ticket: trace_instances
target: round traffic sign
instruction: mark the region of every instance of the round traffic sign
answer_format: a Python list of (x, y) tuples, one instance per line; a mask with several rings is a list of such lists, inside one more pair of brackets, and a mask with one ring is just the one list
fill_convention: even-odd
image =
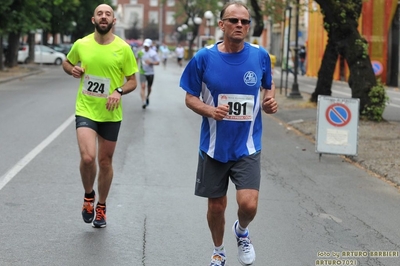
[(351, 112), (349, 108), (344, 104), (340, 103), (335, 103), (330, 105), (329, 105), (326, 111), (326, 118), (329, 123), (334, 126), (338, 127), (342, 127), (346, 125), (350, 122), (351, 118)]
[(381, 75), (383, 72), (383, 66), (381, 62), (373, 60), (372, 62), (371, 60), (372, 67), (375, 74), (377, 76)]

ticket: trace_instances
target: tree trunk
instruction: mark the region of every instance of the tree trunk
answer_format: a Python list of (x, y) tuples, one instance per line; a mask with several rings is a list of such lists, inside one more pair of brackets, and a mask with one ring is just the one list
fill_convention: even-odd
[(338, 53), (337, 48), (334, 42), (329, 38), (324, 54), (318, 74), (318, 78), (316, 87), (314, 92), (312, 93), (310, 101), (313, 102), (318, 102), (318, 95), (326, 95), (330, 96), (332, 93), (331, 89), (332, 85), (333, 77), (338, 57)]
[[(324, 16), (324, 24), (330, 37), (329, 42), (336, 46), (339, 54), (344, 57), (348, 64), (350, 70), (349, 85), (352, 91), (352, 98), (360, 98), (360, 114), (364, 110), (369, 101), (368, 95), (371, 88), (377, 84), (368, 53), (367, 44), (366, 40), (362, 37), (358, 31), (358, 20), (360, 16), (362, 8), (362, 0), (349, 0), (345, 1), (323, 0), (316, 0), (323, 12)], [(316, 99), (322, 88), (317, 87), (313, 94), (312, 99)], [(319, 78), (326, 78), (323, 73), (319, 74)], [(323, 61), (321, 68), (324, 68), (323, 64), (327, 62)], [(332, 87), (330, 83), (329, 90)], [(327, 66), (328, 70), (331, 67)]]
[(4, 51), (3, 42), (3, 37), (4, 36), (0, 35), (0, 71), (3, 71), (4, 70), (4, 66), (3, 62), (4, 60), (3, 61), (5, 54), (4, 56), (3, 49)]
[(28, 40), (27, 40), (29, 48), (29, 54), (28, 58), (27, 63), (33, 63), (35, 59), (35, 33), (29, 33), (28, 36)]
[(341, 54), (346, 60), (350, 70), (350, 73), (348, 83), (352, 91), (352, 98), (360, 98), (360, 114), (364, 110), (365, 106), (371, 102), (368, 95), (372, 87), (376, 86), (377, 84), (376, 78), (371, 64), (370, 58), (366, 51), (367, 43), (365, 39), (361, 37), (357, 29), (353, 27), (347, 36), (346, 40), (339, 49)]
[[(194, 24), (192, 33), (192, 37), (189, 41), (188, 54), (188, 59), (190, 59), (192, 58), (194, 54), (193, 47), (194, 41), (198, 35), (199, 27), (199, 25)], [(199, 50), (201, 47), (196, 48)], [(199, 36), (198, 38), (200, 38)]]
[(260, 37), (264, 29), (263, 15), (260, 7), (257, 0), (251, 0), (251, 5), (253, 9), (254, 15), (254, 24), (253, 34), (252, 36), (256, 37)]
[(18, 65), (18, 57), (19, 45), (20, 33), (9, 33), (8, 38), (8, 51), (6, 56), (5, 65), (6, 66), (10, 68), (14, 67)]

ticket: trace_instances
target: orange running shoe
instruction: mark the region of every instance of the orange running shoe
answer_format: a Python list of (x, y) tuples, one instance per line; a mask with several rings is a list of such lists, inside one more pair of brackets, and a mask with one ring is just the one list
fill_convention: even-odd
[(92, 223), (92, 226), (95, 228), (102, 228), (106, 227), (106, 206), (104, 206), (97, 204), (96, 209), (96, 216)]
[(82, 217), (85, 223), (90, 223), (93, 221), (94, 215), (94, 209), (95, 195), (93, 198), (89, 198), (85, 197), (82, 209)]

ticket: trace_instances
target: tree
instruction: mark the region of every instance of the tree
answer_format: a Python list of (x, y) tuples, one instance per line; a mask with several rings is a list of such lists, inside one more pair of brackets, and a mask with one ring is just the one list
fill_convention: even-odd
[[(9, 23), (8, 19), (1, 19), (0, 22), (0, 70), (3, 70), (4, 68), (3, 61), (3, 55), (4, 57), (3, 51), (6, 49), (8, 49), (8, 44), (7, 47), (3, 47), (3, 43), (4, 37), (7, 33), (8, 23)], [(0, 6), (0, 16), (4, 18), (8, 16), (6, 14), (9, 12), (11, 4), (13, 0), (4, 0)]]
[[(7, 35), (8, 49), (5, 60), (6, 67), (13, 67), (18, 64), (17, 59), (21, 37), (28, 36), (29, 50), (29, 62), (34, 61), (34, 54), (35, 34), (40, 29), (43, 33), (43, 38), (42, 43), (47, 43), (47, 33), (64, 35), (65, 33), (73, 34), (73, 40), (80, 38), (94, 31), (94, 27), (91, 21), (95, 7), (99, 4), (97, 0), (25, 0), (2, 0), (0, 7), (0, 15), (8, 19), (0, 20), (0, 41)], [(111, 0), (106, 0), (102, 2), (111, 5)]]
[[(382, 85), (377, 83), (368, 53), (368, 43), (361, 35), (358, 30), (358, 23), (362, 10), (363, 0), (347, 0), (343, 1), (331, 0), (314, 0), (319, 4), (324, 16), (324, 26), (328, 35), (328, 39), (318, 76), (317, 86), (311, 96), (310, 101), (317, 102), (318, 95), (331, 95), (331, 89), (335, 67), (339, 56), (345, 59), (350, 69), (350, 74), (348, 82), (352, 92), (352, 98), (360, 98), (360, 114), (367, 114), (367, 118), (374, 117), (373, 120), (378, 120), (376, 115), (369, 116), (367, 112), (371, 113), (371, 109), (382, 113), (387, 99)], [(295, 1), (291, 0), (274, 2), (266, 0), (252, 0), (253, 9), (257, 10), (260, 6), (256, 4), (263, 4), (263, 15), (271, 15), (275, 18), (278, 17), (274, 11), (283, 9), (283, 4), (290, 5), (295, 5), (300, 1)], [(379, 97), (374, 97), (370, 95), (377, 95), (376, 91), (379, 91)], [(375, 93), (371, 93), (372, 88)]]
[(257, 0), (251, 0), (251, 5), (253, 10), (254, 16), (253, 14), (254, 19), (253, 36), (257, 37), (261, 36), (262, 33), (264, 29), (263, 13)]
[(188, 56), (190, 59), (193, 55), (193, 45), (194, 41), (198, 35), (199, 31), (199, 26), (201, 25), (196, 24), (195, 18), (203, 18), (205, 11), (210, 10), (214, 15), (218, 12), (220, 8), (218, 4), (220, 2), (217, 0), (177, 0), (177, 10), (175, 16), (177, 27), (180, 25), (185, 24), (189, 26), (189, 29), (192, 33), (192, 38), (189, 39)]
[[(95, 9), (99, 4), (99, 0), (80, 0), (79, 8), (77, 9), (75, 14), (69, 18), (69, 22), (74, 21), (77, 25), (73, 31), (72, 38), (72, 42), (87, 35), (94, 31), (94, 26), (91, 21)], [(106, 4), (107, 4), (113, 7), (110, 0), (105, 0), (100, 2)]]
[(143, 34), (144, 38), (148, 38), (153, 40), (157, 40), (159, 37), (159, 25), (157, 24), (153, 21), (151, 21), (147, 26), (143, 28)]
[(367, 42), (360, 34), (358, 30), (358, 22), (362, 9), (362, 0), (349, 0), (345, 1), (325, 0), (315, 0), (320, 6), (324, 16), (324, 26), (328, 35), (328, 43), (325, 50), (321, 66), (318, 75), (318, 82), (310, 100), (317, 103), (318, 95), (331, 95), (331, 88), (334, 70), (339, 55), (345, 59), (350, 69), (350, 74), (348, 83), (352, 91), (352, 98), (360, 98), (360, 113), (362, 114), (365, 109), (370, 103), (369, 92), (377, 83), (367, 50), (368, 46)]
[(127, 39), (139, 39), (141, 37), (141, 33), (142, 31), (138, 26), (139, 22), (137, 17), (135, 17), (131, 28), (127, 30), (125, 30), (125, 35)]
[[(8, 12), (2, 16), (7, 17), (6, 27), (4, 30), (8, 37), (8, 51), (6, 55), (5, 64), (8, 67), (13, 67), (17, 65), (17, 60), (19, 44), (21, 34), (29, 33), (37, 29), (45, 28), (46, 24), (50, 17), (50, 13), (46, 10), (41, 8), (45, 0), (14, 0), (4, 12)], [(33, 9), (36, 12), (32, 12)]]
[(51, 13), (51, 17), (49, 23), (49, 29), (44, 32), (43, 35), (44, 37), (42, 41), (43, 44), (47, 44), (47, 37), (50, 33), (53, 37), (54, 42), (57, 42), (56, 35), (59, 34), (61, 38), (60, 42), (63, 42), (63, 36), (69, 33), (69, 34), (73, 31), (75, 27), (73, 25), (72, 21), (78, 9), (80, 9), (80, 0), (54, 0), (50, 1), (46, 1), (43, 7)]

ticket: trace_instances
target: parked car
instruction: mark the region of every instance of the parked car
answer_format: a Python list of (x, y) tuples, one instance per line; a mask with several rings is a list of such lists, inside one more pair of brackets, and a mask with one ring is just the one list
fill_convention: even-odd
[[(65, 54), (58, 52), (51, 48), (43, 45), (35, 45), (35, 56), (34, 63), (53, 64), (57, 65), (61, 65), (62, 63), (66, 58)], [(29, 56), (29, 46), (27, 45), (22, 45), (19, 50), (18, 53), (18, 62), (21, 63), (27, 63)]]
[(49, 47), (57, 51), (65, 54), (66, 55), (68, 54), (73, 44), (66, 43), (63, 43), (59, 44), (52, 44), (46, 45)]

